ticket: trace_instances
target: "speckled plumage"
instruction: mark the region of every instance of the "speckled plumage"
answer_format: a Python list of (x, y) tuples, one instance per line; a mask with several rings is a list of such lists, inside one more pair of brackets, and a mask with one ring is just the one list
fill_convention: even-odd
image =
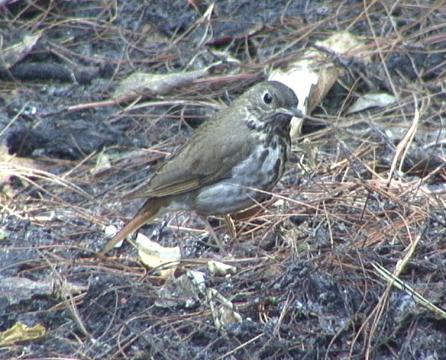
[(114, 245), (147, 222), (169, 211), (192, 210), (202, 215), (221, 215), (240, 211), (263, 199), (263, 193), (255, 189), (270, 191), (282, 175), (290, 144), (289, 132), (291, 116), (300, 114), (297, 110), (298, 101), (293, 91), (280, 82), (268, 81), (255, 85), (238, 98), (232, 105), (218, 113), (214, 118), (200, 127), (189, 141), (173, 156), (164, 163), (153, 176), (145, 189), (140, 189), (137, 193), (137, 197), (148, 197), (147, 201), (130, 222), (106, 245), (101, 254), (108, 252)]

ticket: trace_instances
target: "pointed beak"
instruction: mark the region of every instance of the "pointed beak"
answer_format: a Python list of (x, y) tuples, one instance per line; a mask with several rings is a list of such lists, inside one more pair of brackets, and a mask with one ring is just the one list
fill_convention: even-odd
[(279, 108), (275, 111), (278, 113), (284, 114), (300, 118), (302, 118), (302, 120), (305, 116), (299, 109), (295, 108), (289, 109), (283, 108)]

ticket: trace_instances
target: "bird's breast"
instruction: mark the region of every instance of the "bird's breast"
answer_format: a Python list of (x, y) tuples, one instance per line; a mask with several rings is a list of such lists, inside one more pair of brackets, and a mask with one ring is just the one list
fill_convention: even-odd
[(289, 140), (277, 134), (269, 133), (271, 134), (261, 134), (253, 148), (251, 154), (239, 164), (232, 169), (232, 177), (233, 181), (244, 186), (254, 187), (263, 190), (270, 190), (277, 182), (283, 174), (285, 164), (290, 145)]
[(209, 214), (227, 214), (240, 211), (252, 205), (257, 201), (261, 201), (266, 195), (263, 191), (270, 191), (274, 185), (278, 182), (284, 171), (287, 154), (290, 144), (287, 138), (276, 134), (255, 140), (251, 146), (251, 150), (248, 156), (233, 167), (228, 177), (217, 182), (204, 187), (196, 191), (190, 207), (200, 213)]

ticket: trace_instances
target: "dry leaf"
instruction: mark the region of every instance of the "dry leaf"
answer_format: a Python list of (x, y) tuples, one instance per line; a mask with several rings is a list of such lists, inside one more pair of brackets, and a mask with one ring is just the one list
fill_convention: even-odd
[(44, 32), (40, 31), (33, 35), (24, 35), (22, 41), (4, 49), (0, 49), (0, 68), (4, 67), (4, 68), (8, 69), (15, 64), (25, 57), (35, 45)]
[(361, 111), (371, 108), (376, 107), (384, 107), (388, 105), (392, 104), (396, 102), (396, 98), (394, 96), (387, 93), (368, 93), (370, 94), (365, 94), (359, 97), (352, 105), (346, 114), (350, 114)]
[(34, 169), (41, 170), (42, 168), (36, 160), (20, 157), (14, 155), (10, 155), (7, 146), (3, 144), (0, 147), (0, 183), (8, 182), (11, 176), (16, 176), (20, 178), (21, 168), (26, 168), (30, 170)]
[(236, 311), (233, 303), (227, 299), (222, 295), (214, 288), (208, 288), (206, 294), (207, 301), (210, 307), (215, 327), (219, 330), (224, 330), (225, 327), (231, 324), (238, 323), (242, 322), (243, 320), (240, 314)]
[(97, 175), (107, 170), (111, 169), (111, 164), (110, 157), (107, 153), (103, 152), (101, 152), (97, 157), (95, 167), (94, 167), (90, 169), (90, 173), (94, 175)]
[(181, 259), (181, 254), (179, 246), (173, 247), (162, 247), (159, 243), (152, 241), (147, 237), (139, 232), (136, 242), (138, 246), (138, 250), (141, 261), (146, 265), (151, 268), (155, 268), (160, 267), (165, 264), (168, 265), (168, 268), (160, 270), (160, 277), (166, 278), (172, 274), (173, 274), (178, 264)]
[(214, 275), (223, 275), (223, 276), (227, 274), (235, 274), (237, 270), (235, 266), (225, 264), (217, 261), (212, 260), (207, 263), (209, 271)]
[(87, 290), (88, 287), (66, 282), (60, 283), (51, 279), (47, 280), (33, 280), (22, 277), (4, 277), (0, 276), (0, 296), (10, 304), (8, 305), (16, 305), (23, 301), (30, 300), (36, 296), (45, 296), (65, 298), (69, 295), (66, 294), (77, 294)]
[[(290, 87), (296, 94), (299, 100), (298, 109), (305, 114), (310, 114), (314, 109), (323, 99), (337, 80), (342, 70), (338, 68), (325, 52), (315, 49), (310, 49), (297, 61), (289, 65), (287, 69), (283, 70), (275, 70), (270, 74), (269, 79), (279, 81)], [(315, 43), (319, 48), (323, 48), (331, 53), (335, 53), (341, 56), (349, 55), (353, 56), (360, 51), (362, 45), (354, 36), (347, 32), (340, 32), (323, 41)], [(298, 118), (293, 118), (291, 125), (291, 138), (294, 139), (300, 136), (303, 120)]]
[(144, 94), (154, 96), (164, 95), (172, 91), (172, 89), (187, 85), (195, 80), (210, 74), (211, 69), (219, 65), (218, 63), (203, 69), (188, 71), (160, 74), (137, 72), (132, 74), (120, 82), (113, 95), (113, 99), (123, 100), (133, 98)]
[(17, 323), (8, 329), (3, 332), (0, 332), (0, 346), (7, 346), (12, 345), (18, 342), (34, 340), (42, 338), (45, 335), (46, 331), (45, 327), (39, 324), (32, 327), (28, 327), (28, 326), (22, 323)]
[(205, 274), (199, 271), (190, 270), (177, 278), (172, 278), (168, 279), (162, 288), (157, 291), (158, 299), (154, 304), (159, 307), (166, 308), (179, 306), (183, 306), (186, 308), (190, 308), (194, 307), (201, 302), (200, 298), (205, 294), (206, 287), (205, 282)]

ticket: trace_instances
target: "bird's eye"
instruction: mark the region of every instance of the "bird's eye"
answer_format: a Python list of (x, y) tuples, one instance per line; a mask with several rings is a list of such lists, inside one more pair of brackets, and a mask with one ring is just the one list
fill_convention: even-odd
[(263, 97), (263, 100), (265, 104), (271, 104), (273, 100), (273, 99), (272, 95), (268, 92), (266, 92)]

